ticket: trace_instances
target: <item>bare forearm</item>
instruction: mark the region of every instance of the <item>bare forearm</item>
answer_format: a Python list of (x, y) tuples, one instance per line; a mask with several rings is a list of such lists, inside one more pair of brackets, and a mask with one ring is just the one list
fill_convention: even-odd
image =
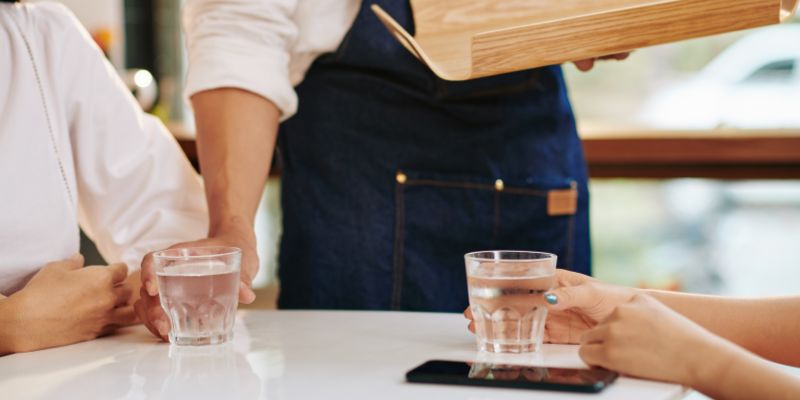
[(800, 379), (784, 372), (768, 362), (730, 343), (719, 343), (697, 353), (696, 361), (698, 374), (692, 382), (681, 382), (713, 398), (730, 400), (747, 399), (797, 399), (800, 395)]
[(0, 301), (0, 356), (6, 355), (15, 352), (15, 345), (18, 334), (18, 325), (16, 322), (16, 311), (13, 302), (10, 298), (3, 297)]
[(800, 298), (794, 297), (754, 299), (741, 299), (711, 296), (685, 294), (659, 291), (646, 291), (663, 303), (714, 333), (727, 339), (765, 358), (788, 365), (800, 366), (800, 345), (797, 340), (800, 329), (800, 319), (790, 317), (800, 315)]
[(191, 98), (196, 116), (198, 153), (206, 191), (210, 215), (210, 236), (231, 225), (252, 226), (254, 218), (269, 170), (275, 145), (280, 114), (275, 105), (261, 96), (238, 89), (225, 88), (201, 92)]

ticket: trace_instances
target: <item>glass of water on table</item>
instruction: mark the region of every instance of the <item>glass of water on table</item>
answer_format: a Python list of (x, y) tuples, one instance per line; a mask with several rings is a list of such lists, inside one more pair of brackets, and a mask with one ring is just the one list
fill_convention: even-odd
[(474, 318), (478, 347), (480, 351), (511, 353), (538, 352), (542, 344), (547, 313), (544, 294), (554, 287), (557, 256), (549, 253), (518, 251), (484, 251), (466, 254), (465, 257), (470, 307)]
[(238, 301), (241, 250), (233, 247), (200, 247), (196, 248), (180, 248), (160, 251), (153, 254), (154, 269), (156, 273), (161, 305), (171, 322), (169, 337), (170, 343), (178, 345), (200, 345), (224, 343), (232, 339), (232, 333)]

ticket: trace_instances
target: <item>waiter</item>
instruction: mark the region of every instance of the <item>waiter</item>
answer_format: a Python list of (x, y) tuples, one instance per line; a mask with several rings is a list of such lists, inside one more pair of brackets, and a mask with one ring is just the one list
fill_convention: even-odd
[[(587, 172), (560, 66), (555, 66), (464, 82), (447, 82), (439, 79), (390, 35), (369, 8), (376, 2), (412, 32), (413, 18), (408, 1), (248, 0), (189, 0), (183, 13), (190, 60), (187, 90), (196, 115), (199, 153), (212, 221), (207, 243), (241, 246), (251, 255), (244, 268), (242, 302), (255, 298), (248, 286), (255, 272), (253, 221), (276, 143), (282, 177), (283, 234), (279, 251), (280, 308), (462, 311), (468, 303), (463, 253), (487, 249), (523, 249), (553, 252), (559, 256), (559, 267), (590, 274)], [(594, 60), (579, 62), (580, 69), (590, 69)], [(146, 283), (150, 295), (158, 293), (153, 283)]]

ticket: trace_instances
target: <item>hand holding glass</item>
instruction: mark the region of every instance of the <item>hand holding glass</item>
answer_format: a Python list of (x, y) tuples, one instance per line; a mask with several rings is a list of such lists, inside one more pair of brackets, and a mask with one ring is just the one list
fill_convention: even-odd
[(556, 256), (548, 253), (513, 251), (485, 251), (465, 255), (470, 306), (474, 319), (479, 350), (493, 352), (538, 352), (542, 344), (547, 313), (544, 297), (545, 293), (552, 289), (555, 281)]
[(239, 277), (241, 260), (241, 249), (230, 247), (200, 247), (198, 248), (179, 248), (161, 251), (153, 254), (154, 269), (156, 273), (160, 296), (161, 305), (171, 322), (169, 337), (170, 343), (178, 345), (199, 345), (224, 343), (231, 339), (236, 310), (238, 303)]

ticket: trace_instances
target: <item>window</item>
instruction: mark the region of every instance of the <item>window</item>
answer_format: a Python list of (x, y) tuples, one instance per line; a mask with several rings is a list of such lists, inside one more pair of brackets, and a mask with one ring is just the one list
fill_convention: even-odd
[(621, 131), (686, 130), (714, 132), (720, 128), (731, 129), (766, 130), (783, 129), (797, 131), (800, 127), (800, 80), (796, 70), (796, 64), (800, 57), (797, 45), (800, 41), (800, 24), (796, 22), (637, 50), (625, 62), (601, 62), (591, 73), (581, 73), (569, 65), (565, 69), (575, 110), (583, 133), (590, 135), (598, 133), (617, 133)]
[(753, 74), (746, 78), (744, 82), (748, 83), (769, 82), (781, 83), (790, 81), (794, 77), (796, 61), (794, 60), (782, 60), (778, 61), (772, 62), (756, 70)]
[(795, 228), (800, 221), (800, 94), (795, 67), (800, 55), (795, 49), (800, 41), (800, 25), (789, 24), (667, 45), (636, 51), (628, 61), (600, 63), (595, 71), (585, 74), (568, 65), (565, 69), (592, 176), (592, 228), (595, 274), (601, 279), (622, 284), (746, 296), (798, 293), (796, 287), (786, 282), (799, 282), (795, 266), (800, 263)]

